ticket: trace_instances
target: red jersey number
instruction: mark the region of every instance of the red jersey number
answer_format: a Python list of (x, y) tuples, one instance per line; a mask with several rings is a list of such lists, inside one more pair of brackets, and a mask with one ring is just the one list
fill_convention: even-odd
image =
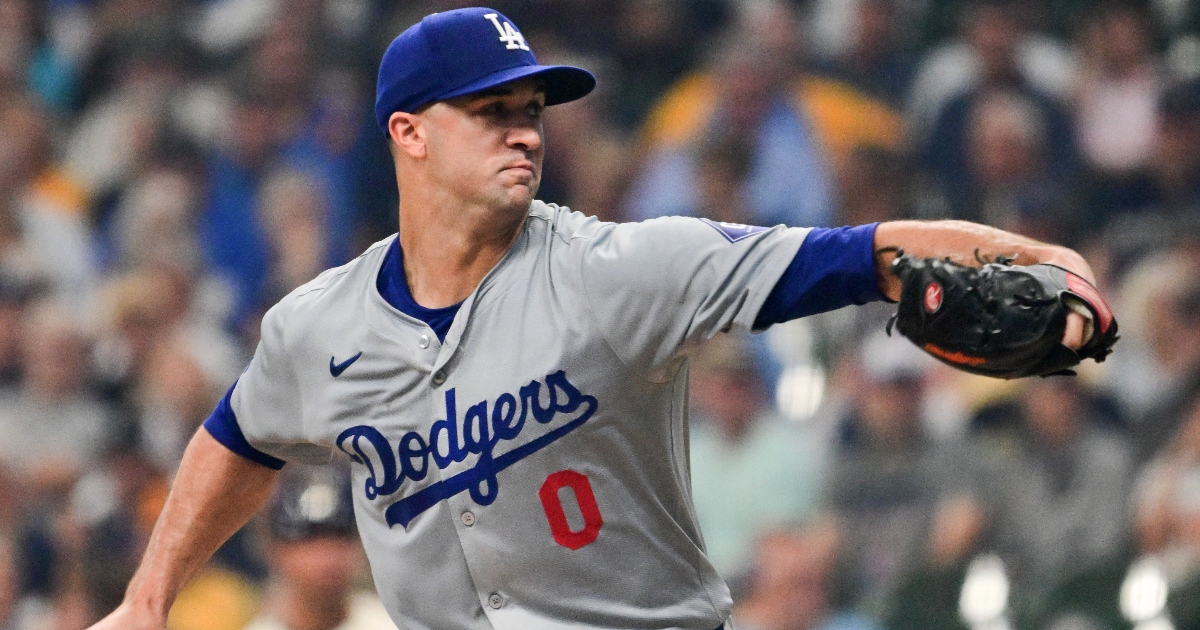
[[(588, 477), (570, 469), (549, 474), (538, 493), (548, 521), (552, 535), (557, 543), (572, 550), (577, 550), (595, 541), (603, 524), (602, 518)], [(571, 487), (583, 517), (584, 525), (579, 531), (571, 531), (558, 491), (565, 487)]]

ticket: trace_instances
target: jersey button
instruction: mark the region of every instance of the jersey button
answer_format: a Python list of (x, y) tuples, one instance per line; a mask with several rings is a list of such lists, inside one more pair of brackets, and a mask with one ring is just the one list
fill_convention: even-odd
[(475, 517), (473, 513), (469, 511), (462, 513), (461, 518), (462, 523), (469, 528), (475, 524)]
[(439, 386), (445, 383), (446, 379), (446, 375), (444, 371), (439, 370), (432, 375), (432, 382), (435, 386)]
[(503, 603), (503, 599), (498, 593), (494, 593), (489, 596), (488, 601), (490, 607), (494, 609), (498, 609), (502, 607)]
[(418, 344), (421, 349), (426, 349), (430, 344), (430, 339), (428, 335), (421, 335)]

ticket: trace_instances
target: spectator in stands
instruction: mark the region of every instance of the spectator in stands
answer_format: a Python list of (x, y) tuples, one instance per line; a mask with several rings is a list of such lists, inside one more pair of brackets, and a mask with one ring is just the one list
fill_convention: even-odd
[(328, 210), (325, 192), (314, 177), (296, 170), (281, 170), (270, 173), (264, 180), (258, 200), (259, 222), (264, 227), (269, 249), (269, 277), (264, 304), (273, 304), (293, 289), (314, 278), (327, 267), (329, 243), (326, 229)]
[(359, 159), (357, 143), (365, 116), (358, 104), (361, 100), (353, 77), (343, 71), (327, 70), (321, 73), (319, 84), (314, 89), (315, 106), (296, 137), (283, 149), (283, 160), (290, 167), (308, 174), (314, 180), (327, 211), (322, 213), (320, 226), (328, 242), (320, 262), (322, 268), (344, 264), (363, 249), (353, 240), (363, 221), (363, 211), (358, 207), (356, 169)]
[(925, 376), (932, 360), (902, 338), (884, 336), (881, 332), (867, 340), (859, 350), (858, 381), (850, 389), (852, 397), (839, 425), (841, 431), (831, 462), (822, 504), (837, 515), (845, 530), (844, 563), (850, 593), (859, 607), (879, 612), (901, 578), (920, 564), (934, 511), (942, 497), (954, 489), (955, 475), (948, 449), (936, 447), (923, 428), (922, 399)]
[(19, 391), (10, 393), (0, 400), (0, 463), (13, 468), (37, 488), (47, 491), (65, 491), (86, 466), (102, 455), (116, 433), (107, 409), (89, 390), (88, 341), (80, 325), (61, 307), (47, 302), (29, 307), (22, 326), (23, 383)]
[(64, 504), (56, 508), (50, 522), (41, 525), (43, 531), (38, 533), (50, 542), (54, 598), (61, 600), (82, 599), (84, 603), (85, 626), (119, 603), (148, 542), (155, 520), (165, 502), (168, 489), (168, 469), (158, 467), (130, 443), (95, 464), (76, 482)]
[[(201, 263), (196, 224), (200, 193), (193, 174), (178, 166), (158, 165), (147, 169), (127, 190), (118, 203), (114, 219), (115, 268), (122, 272), (112, 275), (101, 291), (102, 321), (96, 352), (97, 373), (105, 396), (124, 406), (139, 407), (139, 380), (155, 345), (171, 335), (187, 337), (191, 346), (205, 348), (205, 354), (222, 357), (215, 364), (233, 364), (240, 370), (245, 352), (223, 329), (231, 308), (231, 296)], [(227, 371), (215, 367), (208, 372)]]
[(57, 298), (67, 301), (74, 307), (85, 307), (95, 285), (95, 267), (87, 219), (88, 199), (82, 188), (55, 164), (46, 113), (33, 102), (21, 96), (0, 97), (0, 155), (0, 263), (18, 277), (45, 280)]
[(751, 592), (747, 598), (736, 607), (734, 616), (740, 628), (752, 630), (878, 630), (878, 626), (869, 620), (842, 608), (836, 598), (836, 565), (840, 549), (846, 542), (840, 536), (837, 523), (823, 520), (795, 533), (783, 531), (765, 537), (757, 547)]
[(25, 86), (30, 59), (33, 53), (34, 23), (32, 5), (26, 0), (7, 0), (0, 3), (0, 93), (10, 93), (21, 90)]
[(1082, 54), (1082, 61), (1073, 95), (1074, 107), (1078, 123), (1077, 134), (1082, 155), (1091, 171), (1088, 208), (1102, 216), (1128, 205), (1139, 195), (1154, 148), (1159, 96), (1163, 86), (1161, 71), (1152, 51), (1149, 14), (1128, 3), (1108, 3), (1088, 16), (1082, 30), (1079, 48)]
[(142, 62), (155, 63), (145, 54), (155, 49), (162, 53), (161, 62), (196, 60), (196, 56), (188, 50), (189, 40), (185, 32), (186, 14), (177, 0), (106, 0), (94, 3), (86, 17), (68, 28), (74, 28), (74, 35), (86, 41), (72, 43), (86, 49), (78, 72), (81, 84), (80, 102), (84, 108), (111, 91), (128, 76), (122, 76), (129, 68), (130, 52)]
[(1159, 102), (1159, 125), (1155, 140), (1155, 153), (1152, 159), (1154, 189), (1150, 201), (1161, 212), (1171, 214), (1193, 213), (1200, 203), (1200, 117), (1200, 79), (1194, 79), (1166, 90)]
[(824, 467), (819, 449), (807, 440), (798, 426), (779, 416), (766, 395), (767, 390), (743, 337), (731, 335), (719, 335), (700, 346), (694, 353), (691, 372), (692, 423), (690, 449), (694, 502), (710, 560), (732, 586), (736, 598), (745, 587), (757, 539), (770, 530), (800, 524), (813, 516)]
[(948, 187), (951, 216), (974, 219), (1035, 238), (1059, 242), (1072, 237), (1072, 229), (1079, 220), (1073, 198), (1073, 180), (1065, 174), (1058, 178), (1048, 163), (1054, 152), (1050, 145), (1048, 120), (1038, 108), (1036, 102), (1019, 92), (997, 90), (978, 95), (969, 113), (967, 135), (967, 182), (965, 186), (953, 185)]
[(1106, 252), (1121, 273), (1151, 254), (1200, 232), (1196, 224), (1200, 202), (1200, 78), (1166, 87), (1157, 100), (1149, 156), (1144, 168), (1109, 184), (1091, 186), (1085, 199), (1092, 215), (1091, 225), (1102, 225)]
[[(606, 117), (603, 96), (614, 90), (601, 84), (597, 88), (599, 99), (581, 99), (547, 110), (544, 120), (546, 127), (546, 156), (539, 196), (544, 201), (566, 205), (579, 212), (595, 215), (604, 220), (620, 220), (620, 198), (625, 181), (631, 174), (628, 153), (628, 133), (615, 127)], [(569, 61), (577, 65), (589, 65), (576, 61)]]
[[(1044, 595), (1039, 591), (1059, 577), (1070, 575), (1088, 565), (1114, 558), (1128, 541), (1129, 525), (1125, 507), (1133, 474), (1130, 448), (1118, 434), (1100, 424), (1097, 409), (1080, 384), (1068, 377), (1027, 380), (1020, 396), (1014, 403), (1005, 403), (976, 418), (976, 496), (985, 504), (991, 528), (991, 543), (1008, 565), (1017, 591), (1026, 596)], [(986, 426), (980, 421), (984, 416), (992, 419)]]
[(115, 267), (125, 270), (157, 268), (173, 268), (189, 274), (196, 273), (200, 264), (196, 227), (196, 222), (200, 200), (200, 191), (193, 177), (183, 170), (162, 165), (149, 168), (126, 187), (117, 204), (113, 221), (114, 231)]
[(1200, 388), (1191, 393), (1184, 410), (1184, 418), (1174, 439), (1140, 474), (1132, 499), (1135, 543), (1131, 554), (1123, 554), (1109, 561), (1085, 567), (1083, 572), (1061, 582), (1053, 591), (1038, 615), (1040, 627), (1079, 628), (1086, 630), (1125, 630), (1133, 622), (1144, 622), (1157, 618), (1167, 618), (1175, 628), (1200, 628)]
[(1017, 55), (1020, 32), (1011, 15), (1003, 10), (1003, 2), (990, 1), (969, 9), (968, 32), (973, 53), (981, 60), (978, 79), (965, 90), (948, 100), (938, 113), (929, 136), (920, 141), (920, 164), (946, 205), (943, 216), (974, 220), (1010, 229), (1024, 227), (1026, 223), (1063, 223), (1065, 205), (1078, 175), (1078, 159), (1071, 122), (1065, 109), (1054, 98), (1027, 80)]
[(1177, 429), (1182, 399), (1200, 376), (1200, 320), (1200, 259), (1190, 245), (1176, 245), (1149, 257), (1126, 274), (1119, 294), (1122, 317), (1123, 351), (1113, 355), (1105, 383), (1115, 395), (1132, 422), (1136, 461), (1144, 463), (1154, 456), (1170, 439)]
[(0, 269), (0, 392), (17, 389), (22, 379), (21, 352), (22, 326), (25, 310), (38, 293), (38, 287), (26, 280), (8, 274)]
[(609, 48), (616, 67), (614, 92), (622, 96), (613, 102), (613, 117), (618, 125), (627, 129), (634, 129), (662, 92), (692, 66), (700, 49), (692, 34), (704, 31), (704, 21), (695, 9), (699, 2), (635, 1), (618, 2)]
[(899, 3), (895, 0), (858, 0), (851, 2), (841, 1), (834, 3), (826, 2), (824, 9), (832, 11), (834, 6), (848, 6), (851, 16), (846, 41), (833, 58), (821, 60), (817, 67), (819, 72), (841, 80), (897, 109), (903, 108), (915, 70), (915, 59), (911, 51), (905, 49), (902, 39)]
[(208, 160), (206, 202), (199, 221), (200, 241), (206, 263), (213, 272), (229, 283), (235, 296), (231, 323), (236, 327), (253, 326), (266, 294), (268, 275), (268, 246), (257, 208), (258, 191), (262, 180), (274, 159), (279, 146), (281, 132), (276, 115), (277, 100), (260, 86), (242, 85), (237, 90), (224, 146), (209, 156)]
[(289, 466), (268, 509), (268, 555), (270, 571), (263, 611), (245, 630), (395, 630), (377, 597), (357, 592), (357, 583), (365, 566), (364, 557), (357, 536), (349, 490), (349, 475), (338, 468), (296, 468)]
[(697, 158), (697, 183), (699, 187), (697, 216), (720, 222), (750, 224), (754, 222), (751, 207), (751, 192), (748, 187), (747, 179), (752, 165), (752, 148), (745, 138), (718, 133), (705, 139), (699, 150)]
[(277, 139), (284, 142), (299, 137), (312, 122), (312, 115), (315, 66), (310, 47), (315, 28), (313, 10), (319, 3), (293, 3), (293, 10), (279, 11), (269, 23), (250, 53), (246, 70), (249, 75), (242, 78), (271, 96), (274, 102), (273, 115)]
[(256, 615), (260, 606), (260, 594), (255, 584), (242, 574), (228, 569), (221, 565), (211, 563), (201, 569), (176, 600), (168, 620), (170, 630), (242, 630)]
[(97, 378), (106, 397), (126, 406), (134, 403), (139, 385), (139, 370), (144, 369), (153, 348), (176, 327), (186, 315), (186, 290), (177, 276), (161, 269), (144, 269), (111, 278), (101, 290), (102, 315), (95, 352)]
[(965, 628), (961, 614), (962, 591), (969, 571), (969, 562), (980, 549), (987, 527), (987, 517), (979, 500), (967, 495), (959, 495), (942, 500), (932, 521), (928, 546), (919, 565), (905, 576), (901, 584), (887, 603), (885, 626), (890, 630), (961, 630)]
[(138, 374), (137, 403), (141, 451), (163, 470), (172, 470), (178, 463), (188, 442), (211, 412), (214, 402), (220, 399), (223, 393), (221, 384), (230, 371), (228, 367), (220, 365), (221, 358), (212, 356), (212, 351), (186, 335), (184, 330), (177, 328), (170, 333), (159, 338), (142, 360)]
[(76, 86), (71, 65), (63, 52), (50, 37), (52, 26), (48, 15), (55, 10), (45, 3), (28, 0), (2, 0), (0, 4), (0, 94), (12, 94), (24, 92), (47, 108), (64, 113), (72, 103)]
[(1032, 3), (1024, 0), (937, 0), (924, 6), (927, 16), (954, 24), (959, 35), (954, 39), (929, 50), (921, 63), (911, 89), (906, 121), (912, 142), (918, 146), (936, 138), (935, 124), (951, 100), (984, 84), (997, 75), (1015, 77), (1035, 91), (1062, 102), (1068, 98), (1075, 69), (1071, 51), (1058, 41), (1032, 30), (1028, 19)]
[(1135, 497), (1136, 519), (1139, 547), (1143, 554), (1150, 554), (1159, 560), (1168, 588), (1167, 611), (1178, 628), (1200, 627), (1200, 387), (1192, 391), (1183, 410), (1183, 417), (1178, 432), (1163, 453), (1141, 472)]
[(709, 68), (685, 78), (669, 90), (649, 116), (643, 134), (647, 159), (635, 176), (627, 203), (627, 217), (637, 219), (668, 215), (695, 215), (700, 207), (697, 166), (698, 154), (708, 137), (739, 138), (751, 148), (751, 166), (747, 178), (751, 221), (756, 224), (829, 225), (834, 213), (834, 178), (840, 165), (856, 147), (876, 145), (895, 148), (900, 140), (900, 120), (893, 110), (842, 83), (796, 72), (802, 67), (798, 23), (792, 9), (778, 2), (747, 11), (738, 29), (732, 31)]
[[(105, 63), (111, 64), (111, 76), (106, 79), (109, 85), (90, 100), (78, 117), (64, 149), (64, 169), (92, 200), (99, 202), (119, 193), (150, 161), (168, 130), (174, 101), (184, 87), (187, 76), (180, 35), (160, 32), (146, 24), (119, 38)], [(103, 215), (103, 208), (97, 208), (96, 214)]]

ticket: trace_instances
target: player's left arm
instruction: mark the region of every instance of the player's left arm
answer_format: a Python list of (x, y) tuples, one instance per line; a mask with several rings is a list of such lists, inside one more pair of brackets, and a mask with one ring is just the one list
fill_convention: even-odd
[[(991, 261), (1000, 256), (1013, 258), (1013, 263), (1018, 265), (1053, 264), (1075, 273), (1094, 285), (1097, 280), (1090, 266), (1080, 254), (1066, 247), (1042, 242), (992, 227), (964, 221), (946, 220), (942, 221), (899, 221), (880, 223), (876, 229), (874, 239), (876, 273), (880, 290), (888, 299), (899, 300), (902, 280), (888, 270), (898, 250), (916, 257), (946, 258), (963, 265), (978, 266), (980, 259)], [(1068, 317), (1063, 344), (1077, 350), (1087, 341), (1084, 337), (1086, 321), (1083, 315), (1073, 312)]]

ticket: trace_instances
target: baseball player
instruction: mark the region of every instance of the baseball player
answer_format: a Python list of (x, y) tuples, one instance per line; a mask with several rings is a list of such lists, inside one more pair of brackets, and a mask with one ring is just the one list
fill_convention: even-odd
[[(845, 305), (899, 297), (900, 281), (884, 271), (893, 254), (877, 254), (882, 245), (967, 261), (982, 254), (1017, 254), (1020, 262), (1055, 262), (1091, 279), (1087, 263), (1073, 251), (974, 224), (901, 222), (836, 229), (764, 228), (677, 217), (611, 225), (535, 199), (543, 164), (543, 109), (587, 95), (596, 80), (581, 68), (539, 65), (517, 26), (495, 10), (470, 8), (431, 15), (395, 38), (380, 63), (376, 105), (378, 125), (389, 140), (400, 190), (400, 232), (290, 293), (266, 314), (256, 355), (188, 447), (160, 519), (123, 604), (93, 630), (161, 630), (172, 600), (195, 570), (268, 499), (278, 469), (289, 461), (323, 462), (340, 453), (352, 460), (355, 515), (379, 593), (396, 625), (409, 630), (619, 628), (710, 630), (729, 627), (730, 592), (707, 559), (692, 507), (688, 468), (687, 363), (680, 346), (734, 327), (753, 329)], [(1069, 346), (1082, 344), (1084, 318), (1074, 314), (1064, 340)]]

